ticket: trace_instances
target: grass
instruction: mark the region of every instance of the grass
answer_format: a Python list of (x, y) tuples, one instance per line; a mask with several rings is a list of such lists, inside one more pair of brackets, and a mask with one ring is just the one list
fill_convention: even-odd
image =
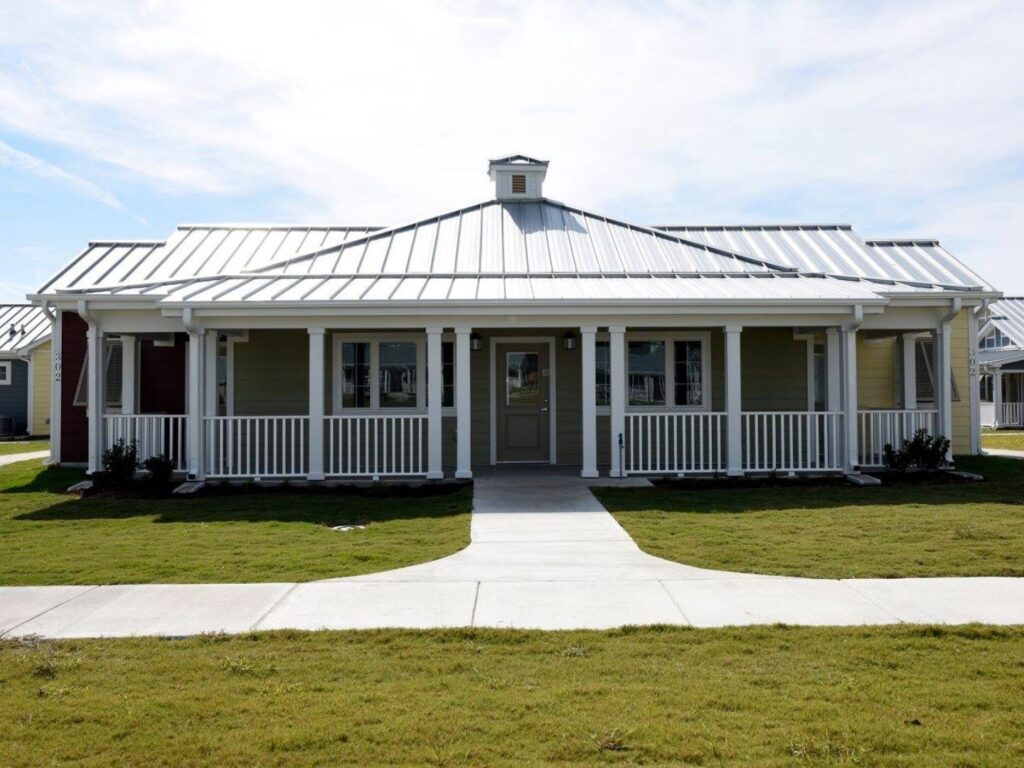
[[(417, 498), (373, 498), (288, 491), (246, 492), (223, 496), (145, 500), (122, 498), (77, 498), (61, 492), (82, 477), (81, 470), (43, 468), (40, 462), (31, 460), (0, 468), (0, 585), (303, 581), (360, 574), (406, 566), (448, 555), (468, 545), (471, 495), (467, 488), (452, 495)], [(366, 529), (337, 533), (328, 526), (367, 522)]]
[(990, 448), (1003, 449), (1024, 451), (1024, 431), (1016, 430), (984, 430), (982, 434), (982, 448)]
[(860, 488), (837, 483), (794, 487), (777, 486), (752, 489), (683, 490), (666, 488), (638, 489), (596, 488), (596, 495), (644, 550), (651, 554), (698, 567), (738, 571), (825, 578), (939, 576), (1024, 576), (1024, 461), (1008, 458), (960, 458), (957, 466), (986, 475), (987, 482), (961, 485), (888, 485)]
[(154, 766), (465, 765), (514, 766), (644, 765), (703, 766), (1018, 766), (1024, 763), (1024, 629), (975, 627), (809, 628), (762, 627), (714, 630), (659, 628), (563, 633), (469, 630), (348, 633), (269, 633), (170, 640), (149, 639), (3, 643), (0, 652), (0, 765)]
[(49, 440), (17, 440), (15, 441), (0, 441), (0, 456), (49, 450)]

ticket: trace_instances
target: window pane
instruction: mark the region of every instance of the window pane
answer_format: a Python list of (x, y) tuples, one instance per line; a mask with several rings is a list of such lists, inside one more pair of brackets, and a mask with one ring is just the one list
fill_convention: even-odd
[(380, 375), (379, 391), (381, 408), (398, 407), (417, 407), (417, 365), (416, 344), (412, 342), (381, 342), (379, 346), (380, 363), (379, 361)]
[(217, 348), (216, 368), (217, 384), (217, 415), (222, 416), (227, 415), (228, 351), (228, 345), (225, 337), (218, 337)]
[(628, 401), (630, 405), (643, 406), (659, 406), (665, 404), (666, 386), (665, 363), (665, 343), (661, 341), (643, 341), (628, 343), (628, 364), (629, 372)]
[(123, 378), (122, 380), (123, 344), (119, 341), (109, 343), (106, 349), (107, 360), (104, 375), (105, 393), (104, 391), (105, 405), (113, 407), (121, 407)]
[(675, 341), (674, 345), (675, 363), (675, 405), (680, 406), (698, 406), (703, 404), (702, 351), (701, 341)]
[(506, 405), (532, 405), (540, 403), (539, 355), (535, 353), (507, 353)]
[(595, 346), (596, 386), (596, 406), (610, 406), (610, 343), (606, 341), (598, 341)]
[(827, 359), (825, 350), (819, 345), (815, 345), (813, 361), (814, 367), (813, 371), (814, 379), (814, 391), (815, 405), (817, 410), (825, 410), (827, 406)]
[(370, 397), (370, 343), (343, 342), (342, 347), (342, 408), (369, 408), (371, 404)]
[(442, 342), (442, 372), (443, 376), (442, 407), (447, 408), (454, 407), (454, 342)]

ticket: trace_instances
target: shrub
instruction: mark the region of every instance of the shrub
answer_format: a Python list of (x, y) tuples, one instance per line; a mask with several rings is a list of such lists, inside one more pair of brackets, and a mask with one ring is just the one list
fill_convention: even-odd
[(175, 465), (171, 459), (163, 455), (157, 455), (144, 460), (143, 467), (149, 472), (145, 484), (147, 491), (155, 495), (162, 495), (170, 489)]
[(883, 451), (883, 460), (886, 467), (892, 471), (903, 472), (911, 468), (930, 470), (936, 470), (943, 464), (950, 445), (950, 440), (941, 435), (931, 436), (926, 429), (919, 429), (911, 440), (903, 440), (901, 448), (897, 450), (890, 444), (885, 445)]
[(134, 478), (134, 474), (138, 466), (138, 456), (137, 443), (133, 440), (127, 444), (123, 439), (119, 439), (108, 449), (102, 453), (102, 466), (112, 485), (117, 486), (125, 486), (131, 484)]

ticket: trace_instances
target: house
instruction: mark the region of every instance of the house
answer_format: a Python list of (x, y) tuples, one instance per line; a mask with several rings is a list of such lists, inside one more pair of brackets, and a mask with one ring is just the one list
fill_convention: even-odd
[(41, 308), (26, 304), (0, 304), (0, 439), (27, 434), (42, 436), (48, 435), (50, 430), (51, 358), (50, 353), (51, 318)]
[(471, 477), (476, 468), (507, 462), (575, 465), (584, 477), (636, 474), (843, 473), (881, 464), (883, 448), (922, 428), (951, 437), (955, 453), (979, 452), (978, 373), (973, 364), (980, 308), (999, 293), (934, 241), (862, 241), (849, 226), (645, 226), (590, 212), (544, 196), (548, 162), (517, 155), (490, 161), (493, 198), (398, 227), (193, 225), (180, 227), (167, 241), (89, 243), (82, 253), (30, 298), (57, 315), (54, 456), (97, 470), (103, 449), (117, 439), (135, 439), (143, 456), (161, 452), (194, 478), (270, 478)]
[(991, 304), (987, 319), (981, 327), (979, 341), (979, 360), (981, 371), (981, 422), (985, 427), (1000, 428), (1024, 428), (1024, 297), (1007, 297)]

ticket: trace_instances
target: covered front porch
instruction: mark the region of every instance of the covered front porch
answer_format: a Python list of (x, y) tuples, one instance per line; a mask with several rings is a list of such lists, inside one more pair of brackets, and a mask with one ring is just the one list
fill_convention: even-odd
[[(779, 473), (847, 473), (882, 465), (885, 444), (898, 445), (921, 427), (933, 434), (953, 435), (954, 378), (951, 339), (959, 307), (928, 324), (918, 312), (886, 319), (882, 316), (739, 318), (677, 317), (602, 326), (595, 317), (574, 323), (561, 316), (544, 324), (506, 318), (475, 318), (459, 325), (344, 324), (326, 316), (317, 326), (300, 320), (182, 317), (184, 408), (174, 413), (144, 413), (138, 396), (149, 384), (139, 377), (139, 355), (149, 334), (120, 332), (115, 319), (90, 324), (86, 375), (98, 385), (88, 388), (89, 471), (100, 470), (102, 452), (117, 440), (136, 441), (141, 459), (160, 454), (170, 457), (178, 471), (198, 480), (246, 479), (371, 480), (394, 478), (470, 478), (479, 467), (509, 463), (575, 466), (583, 477), (645, 475), (732, 475)], [(93, 364), (112, 343), (121, 345), (117, 406), (104, 401), (112, 391), (109, 370)], [(922, 380), (919, 345), (926, 340), (932, 378)]]

